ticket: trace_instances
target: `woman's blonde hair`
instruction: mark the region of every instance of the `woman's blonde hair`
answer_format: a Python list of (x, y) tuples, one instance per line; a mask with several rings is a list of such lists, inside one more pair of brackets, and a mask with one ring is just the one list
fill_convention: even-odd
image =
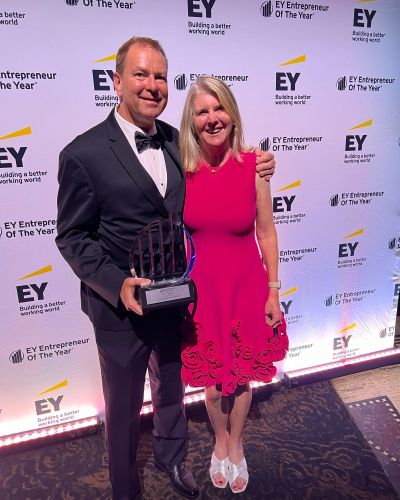
[(180, 128), (180, 148), (182, 163), (185, 170), (189, 172), (195, 172), (198, 166), (198, 162), (202, 157), (197, 135), (194, 126), (194, 100), (197, 95), (204, 92), (213, 96), (217, 99), (231, 118), (233, 125), (230, 140), (230, 146), (235, 157), (241, 162), (240, 152), (244, 150), (244, 143), (242, 122), (236, 100), (229, 87), (218, 78), (211, 76), (202, 76), (197, 78), (196, 82), (192, 84), (188, 92), (182, 116)]

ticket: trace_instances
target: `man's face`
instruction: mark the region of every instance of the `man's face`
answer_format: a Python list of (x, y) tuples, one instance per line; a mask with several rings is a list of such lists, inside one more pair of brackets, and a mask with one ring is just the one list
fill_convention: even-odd
[(117, 94), (120, 98), (119, 112), (126, 120), (147, 131), (151, 128), (154, 123), (155, 118), (159, 116), (165, 108), (168, 100), (167, 71), (167, 66), (166, 61), (162, 54), (151, 47), (136, 45), (132, 45), (129, 49), (125, 59), (123, 70), (121, 74), (116, 72), (114, 75), (114, 84)]

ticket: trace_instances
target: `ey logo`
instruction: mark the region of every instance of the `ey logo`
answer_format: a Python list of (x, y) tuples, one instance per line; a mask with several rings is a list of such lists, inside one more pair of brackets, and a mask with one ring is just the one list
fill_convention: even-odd
[(188, 17), (201, 17), (212, 18), (212, 9), (214, 5), (216, 0), (187, 0)]
[[(276, 91), (295, 91), (297, 82), (300, 75), (300, 73), (280, 72), (276, 72)], [(305, 54), (293, 59), (289, 60), (281, 64), (280, 67), (294, 64), (301, 63), (306, 61), (306, 56)]]
[(353, 21), (353, 25), (354, 27), (365, 28), (371, 28), (372, 22), (373, 19), (376, 13), (376, 10), (369, 10), (365, 9), (355, 8), (354, 10)]
[[(354, 257), (355, 251), (359, 244), (359, 242), (355, 241), (354, 242), (344, 243), (340, 243), (338, 249), (338, 257), (341, 258), (350, 257)], [(364, 233), (364, 228), (362, 228), (358, 230), (345, 236), (343, 239), (349, 239), (353, 238), (358, 235), (360, 235)]]
[(263, 151), (269, 151), (271, 146), (271, 141), (268, 137), (260, 140), (259, 145), (260, 149)]
[[(35, 301), (40, 301), (44, 300), (44, 292), (49, 282), (43, 282), (39, 284), (33, 283), (22, 285), (18, 285), (16, 288), (18, 300), (19, 303), (23, 303)], [(42, 268), (20, 278), (17, 280), (19, 281), (40, 275), (52, 271), (52, 265), (47, 266)]]
[(177, 90), (185, 90), (188, 84), (188, 82), (187, 78), (185, 74), (179, 74), (181, 75), (177, 75), (174, 79), (174, 85)]
[(348, 332), (356, 327), (356, 323), (354, 323), (350, 325), (337, 332), (336, 336), (333, 340), (333, 350), (339, 350), (344, 349), (349, 347), (349, 343), (352, 336), (353, 335), (348, 333)]
[[(288, 316), (290, 308), (293, 302), (293, 300), (289, 299), (290, 300), (284, 299), (286, 300), (281, 300), (280, 303), (283, 309), (285, 315)], [(299, 288), (294, 287), (280, 294), (280, 298), (285, 297), (292, 294), (297, 292)]]
[(272, 1), (270, 0), (268, 0), (261, 5), (260, 10), (262, 16), (265, 17), (271, 17), (273, 12), (273, 8)]
[[(367, 135), (359, 135), (355, 134), (353, 135), (346, 135), (345, 146), (345, 151), (362, 151), (365, 140), (367, 137)], [(366, 127), (372, 126), (372, 118), (355, 126), (349, 129), (350, 131)]]
[[(293, 204), (296, 198), (296, 195), (289, 196), (273, 196), (273, 213), (288, 212), (292, 212)], [(295, 188), (301, 186), (301, 180), (298, 180), (293, 183), (281, 188), (276, 191), (277, 193)]]
[[(114, 71), (111, 69), (94, 69), (92, 71), (93, 83), (95, 91), (110, 91), (114, 89), (113, 79)], [(103, 62), (114, 61), (116, 58), (116, 54), (100, 59), (95, 61), (95, 63), (99, 63)]]
[[(26, 152), (27, 147), (23, 146), (18, 148), (10, 147), (0, 147), (0, 168), (23, 168), (23, 158)], [(24, 128), (0, 137), (0, 140), (4, 140), (31, 134), (32, 130), (30, 126)]]
[[(41, 399), (35, 400), (36, 413), (38, 416), (46, 414), (60, 411), (60, 405), (64, 395), (59, 395), (56, 397), (48, 397)], [(54, 386), (39, 393), (38, 396), (44, 395), (68, 385), (68, 381), (65, 380)]]
[(391, 238), (388, 242), (388, 246), (389, 250), (396, 250), (400, 249), (400, 237), (393, 237), (395, 238)]

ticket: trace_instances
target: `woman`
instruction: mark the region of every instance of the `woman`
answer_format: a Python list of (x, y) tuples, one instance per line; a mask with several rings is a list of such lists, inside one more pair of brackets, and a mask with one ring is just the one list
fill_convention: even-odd
[[(255, 154), (244, 147), (241, 119), (235, 99), (229, 88), (217, 78), (206, 76), (198, 79), (188, 92), (180, 128), (180, 142), (182, 161), (186, 171), (187, 190), (184, 214), (184, 221), (193, 238), (196, 250), (196, 263), (192, 276), (196, 284), (198, 299), (186, 324), (182, 354), (182, 374), (184, 382), (193, 387), (205, 386), (206, 408), (215, 432), (215, 448), (211, 459), (210, 474), (214, 486), (224, 488), (229, 483), (233, 493), (245, 491), (249, 477), (243, 451), (242, 434), (251, 401), (250, 380), (269, 382), (276, 373), (268, 343), (273, 336), (273, 327), (280, 325), (282, 320), (279, 301), (278, 260), (277, 238), (273, 220), (270, 186), (255, 173)], [(267, 271), (262, 264), (254, 235), (254, 225), (258, 243)]]

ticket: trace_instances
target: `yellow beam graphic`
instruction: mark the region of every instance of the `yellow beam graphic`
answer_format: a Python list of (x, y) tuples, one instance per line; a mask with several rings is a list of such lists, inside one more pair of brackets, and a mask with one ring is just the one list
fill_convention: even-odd
[(363, 234), (364, 232), (364, 228), (362, 228), (358, 230), (352, 233), (351, 233), (343, 238), (344, 239), (352, 238), (352, 237)]
[(112, 54), (114, 55), (108, 56), (106, 57), (95, 61), (96, 63), (109, 61), (117, 59), (116, 58), (116, 54)]
[(356, 323), (354, 323), (344, 328), (337, 333), (345, 333), (347, 331), (356, 327)]
[(52, 265), (49, 265), (33, 272), (22, 277), (17, 280), (18, 281), (28, 278), (32, 277), (52, 271)]
[(21, 136), (32, 134), (32, 131), (31, 126), (30, 126), (23, 128), (11, 133), (0, 137), (0, 140), (8, 139)]
[(275, 192), (279, 192), (290, 189), (297, 187), (299, 187), (301, 184), (301, 180), (298, 180), (293, 183), (279, 189)]
[(298, 289), (299, 288), (295, 287), (293, 288), (292, 288), (280, 294), (280, 298), (281, 297), (294, 293), (298, 291)]
[(349, 129), (350, 130), (354, 130), (359, 128), (363, 128), (368, 126), (372, 126), (373, 121), (370, 119), (355, 126)]
[(65, 380), (61, 382), (52, 387), (49, 388), (44, 391), (39, 393), (38, 396), (48, 393), (52, 391), (60, 388), (65, 387), (68, 385), (68, 381), (66, 380)]
[(304, 54), (298, 57), (287, 61), (281, 64), (280, 65), (280, 66), (284, 66), (298, 63), (305, 62), (306, 60), (306, 55)]

